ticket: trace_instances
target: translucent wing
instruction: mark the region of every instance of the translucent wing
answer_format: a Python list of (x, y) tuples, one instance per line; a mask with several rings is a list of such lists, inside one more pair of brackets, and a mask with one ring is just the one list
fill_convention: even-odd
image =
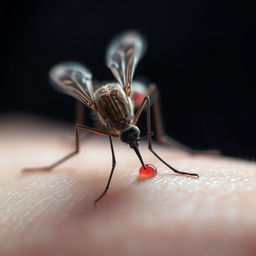
[(131, 85), (133, 77), (134, 71), (138, 62), (143, 55), (145, 51), (145, 42), (141, 35), (135, 32), (126, 32), (113, 40), (110, 44), (108, 50), (107, 48), (106, 61), (107, 65), (111, 70), (116, 79), (120, 84), (123, 88), (126, 94), (130, 97), (131, 89)]
[(94, 97), (92, 85), (92, 76), (89, 70), (80, 64), (73, 62), (65, 62), (56, 65), (51, 69), (49, 75), (52, 86), (59, 91), (68, 95), (74, 97), (88, 106), (92, 110), (96, 111), (96, 106), (94, 102)]

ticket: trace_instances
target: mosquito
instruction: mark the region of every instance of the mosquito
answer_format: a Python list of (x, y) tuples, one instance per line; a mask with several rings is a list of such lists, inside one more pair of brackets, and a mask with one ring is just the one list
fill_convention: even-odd
[[(134, 31), (130, 31), (117, 36), (110, 44), (106, 52), (106, 65), (110, 69), (116, 80), (116, 82), (106, 84), (96, 89), (94, 86), (91, 72), (81, 64), (72, 62), (66, 62), (58, 64), (51, 69), (49, 74), (52, 85), (59, 91), (75, 98), (90, 109), (96, 113), (105, 130), (89, 127), (81, 123), (75, 123), (75, 150), (65, 156), (52, 164), (45, 167), (24, 169), (24, 171), (39, 170), (44, 170), (49, 171), (79, 153), (80, 137), (80, 131), (85, 130), (96, 134), (108, 136), (109, 140), (112, 157), (112, 166), (108, 180), (104, 190), (94, 201), (95, 204), (101, 200), (106, 194), (109, 188), (116, 165), (116, 159), (113, 145), (112, 138), (120, 138), (121, 141), (128, 144), (135, 152), (143, 168), (147, 169), (139, 150), (140, 130), (137, 125), (139, 119), (144, 108), (146, 108), (147, 138), (148, 148), (160, 161), (177, 174), (190, 176), (199, 178), (199, 174), (180, 171), (170, 165), (157, 154), (153, 148), (152, 144), (151, 117), (150, 109), (151, 107), (150, 96), (152, 96), (155, 105), (154, 111), (156, 122), (157, 135), (158, 141), (170, 145), (175, 145), (188, 151), (192, 151), (184, 146), (165, 136), (162, 125), (160, 111), (158, 103), (157, 87), (153, 84), (143, 91), (145, 95), (142, 100), (133, 102), (132, 99), (133, 82), (133, 77), (135, 69), (139, 61), (143, 57), (146, 48), (145, 43), (145, 39), (138, 33)], [(137, 110), (135, 114), (135, 106)]]

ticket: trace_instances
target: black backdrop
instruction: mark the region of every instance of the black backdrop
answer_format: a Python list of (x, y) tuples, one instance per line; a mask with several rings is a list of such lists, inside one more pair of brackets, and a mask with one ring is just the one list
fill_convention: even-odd
[(92, 70), (98, 80), (112, 80), (111, 72), (105, 67), (104, 56), (105, 48), (110, 39), (118, 33), (127, 29), (134, 29), (142, 32), (148, 41), (148, 51), (138, 67), (136, 74), (144, 76), (157, 84), (161, 92), (164, 117), (168, 133), (184, 143), (196, 148), (217, 148), (222, 150), (225, 154), (253, 159), (256, 155), (255, 116), (255, 45), (254, 8), (245, 2), (238, 4), (213, 1), (171, 1), (167, 4), (157, 1), (145, 3), (137, 1), (102, 2), (92, 1), (29, 1), (11, 2), (6, 6), (1, 8), (1, 41), (3, 53), (1, 61), (1, 113), (24, 112), (57, 119), (70, 121), (74, 121), (74, 104), (73, 100), (54, 91), (48, 84), (48, 72), (51, 66), (59, 61), (74, 60), (82, 62)]

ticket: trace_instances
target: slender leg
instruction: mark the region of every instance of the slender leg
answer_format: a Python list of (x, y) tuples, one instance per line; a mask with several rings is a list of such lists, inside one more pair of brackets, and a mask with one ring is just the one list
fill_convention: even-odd
[(147, 117), (147, 122), (148, 146), (149, 150), (163, 163), (173, 171), (176, 173), (183, 175), (187, 175), (199, 178), (199, 175), (195, 173), (193, 173), (183, 172), (176, 169), (171, 166), (158, 155), (154, 150), (152, 146), (151, 123), (150, 105), (150, 100), (149, 96), (146, 96), (143, 101), (139, 109), (141, 109), (140, 112), (140, 114), (142, 110), (145, 105), (146, 105)]
[[(80, 124), (77, 123), (75, 126), (75, 150), (65, 156), (59, 160), (48, 166), (43, 167), (31, 168), (26, 168), (22, 170), (25, 171), (39, 171), (37, 170), (49, 171), (72, 157), (78, 153), (79, 153), (79, 136), (80, 130), (86, 130), (100, 135), (104, 135), (108, 136), (109, 134), (109, 132), (105, 132), (94, 128), (91, 128), (87, 126)], [(115, 136), (114, 134), (113, 136)]]
[[(85, 107), (83, 103), (77, 100), (76, 99), (75, 114), (75, 123), (84, 124), (85, 124), (86, 120), (86, 116)], [(79, 138), (80, 142), (95, 135), (95, 133), (88, 133), (84, 134), (81, 134)], [(93, 126), (95, 128), (99, 128), (94, 126)]]
[(171, 138), (167, 135), (166, 134), (161, 113), (161, 108), (159, 98), (159, 94), (157, 88), (155, 84), (151, 84), (148, 88), (147, 93), (148, 96), (152, 96), (153, 104), (154, 120), (156, 132), (156, 138), (157, 142), (165, 145), (177, 148), (181, 150), (185, 151), (190, 154), (205, 154), (216, 155), (220, 153), (216, 150), (202, 150), (204, 151), (199, 150), (195, 150), (183, 144), (172, 138)]
[(178, 148), (192, 154), (196, 153), (196, 150), (194, 150), (173, 139), (166, 135), (166, 134), (161, 113), (161, 107), (159, 101), (159, 94), (157, 88), (154, 84), (151, 84), (148, 89), (148, 95), (150, 96), (152, 95), (153, 100), (153, 104), (154, 120), (156, 131), (156, 139), (159, 143)]
[(76, 116), (75, 114), (76, 118), (76, 123), (84, 124), (85, 122), (85, 117), (84, 104), (81, 102), (77, 100), (76, 101), (76, 114), (75, 112)]
[[(154, 121), (156, 128), (156, 138), (159, 143), (165, 143), (165, 140), (163, 140), (163, 137), (165, 137), (165, 131), (164, 127), (161, 113), (161, 109), (159, 101), (159, 94), (156, 86), (154, 85), (156, 84), (150, 84), (145, 94), (153, 98), (153, 105), (154, 117)], [(138, 120), (144, 107), (142, 103), (141, 105), (136, 113), (134, 120), (134, 123), (137, 123)], [(169, 145), (171, 146), (175, 146), (176, 144), (177, 143), (172, 143), (172, 139), (168, 139), (170, 140)]]
[[(75, 114), (76, 118), (76, 122), (75, 123), (85, 124), (87, 119), (86, 120), (87, 115), (86, 117), (85, 107), (83, 103), (77, 100), (76, 103), (76, 110)], [(93, 127), (97, 129), (101, 130), (103, 127), (102, 123), (97, 119), (95, 120), (93, 120)], [(80, 137), (80, 141), (81, 141), (89, 137), (91, 137), (95, 135), (94, 133), (88, 133), (86, 134), (81, 134)]]
[(108, 121), (106, 122), (107, 124), (108, 133), (110, 144), (112, 156), (112, 167), (108, 180), (107, 184), (104, 190), (100, 195), (94, 202), (95, 207), (96, 205), (103, 196), (105, 196), (109, 188), (111, 181), (114, 171), (116, 165), (116, 161), (113, 145), (112, 139), (109, 126)]

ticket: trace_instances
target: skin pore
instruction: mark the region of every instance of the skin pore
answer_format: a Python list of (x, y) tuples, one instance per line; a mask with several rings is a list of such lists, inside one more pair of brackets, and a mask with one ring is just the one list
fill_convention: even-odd
[(131, 148), (118, 140), (113, 140), (116, 155), (117, 165), (108, 194), (95, 209), (93, 202), (105, 187), (111, 167), (111, 154), (107, 137), (91, 136), (82, 143), (80, 153), (51, 172), (22, 173), (21, 169), (27, 167), (37, 167), (50, 164), (73, 149), (73, 133), (69, 126), (34, 119), (1, 117), (0, 133), (0, 255), (203, 255), (256, 255), (256, 165), (252, 162), (220, 156), (213, 157), (202, 155), (192, 156), (180, 151), (156, 145), (155, 150), (170, 164), (180, 170), (194, 172), (200, 174), (200, 179), (177, 175), (167, 168), (150, 153), (145, 143), (140, 143), (140, 151), (145, 163), (154, 165), (158, 170), (158, 175), (150, 179), (140, 179), (138, 174), (141, 164)]

